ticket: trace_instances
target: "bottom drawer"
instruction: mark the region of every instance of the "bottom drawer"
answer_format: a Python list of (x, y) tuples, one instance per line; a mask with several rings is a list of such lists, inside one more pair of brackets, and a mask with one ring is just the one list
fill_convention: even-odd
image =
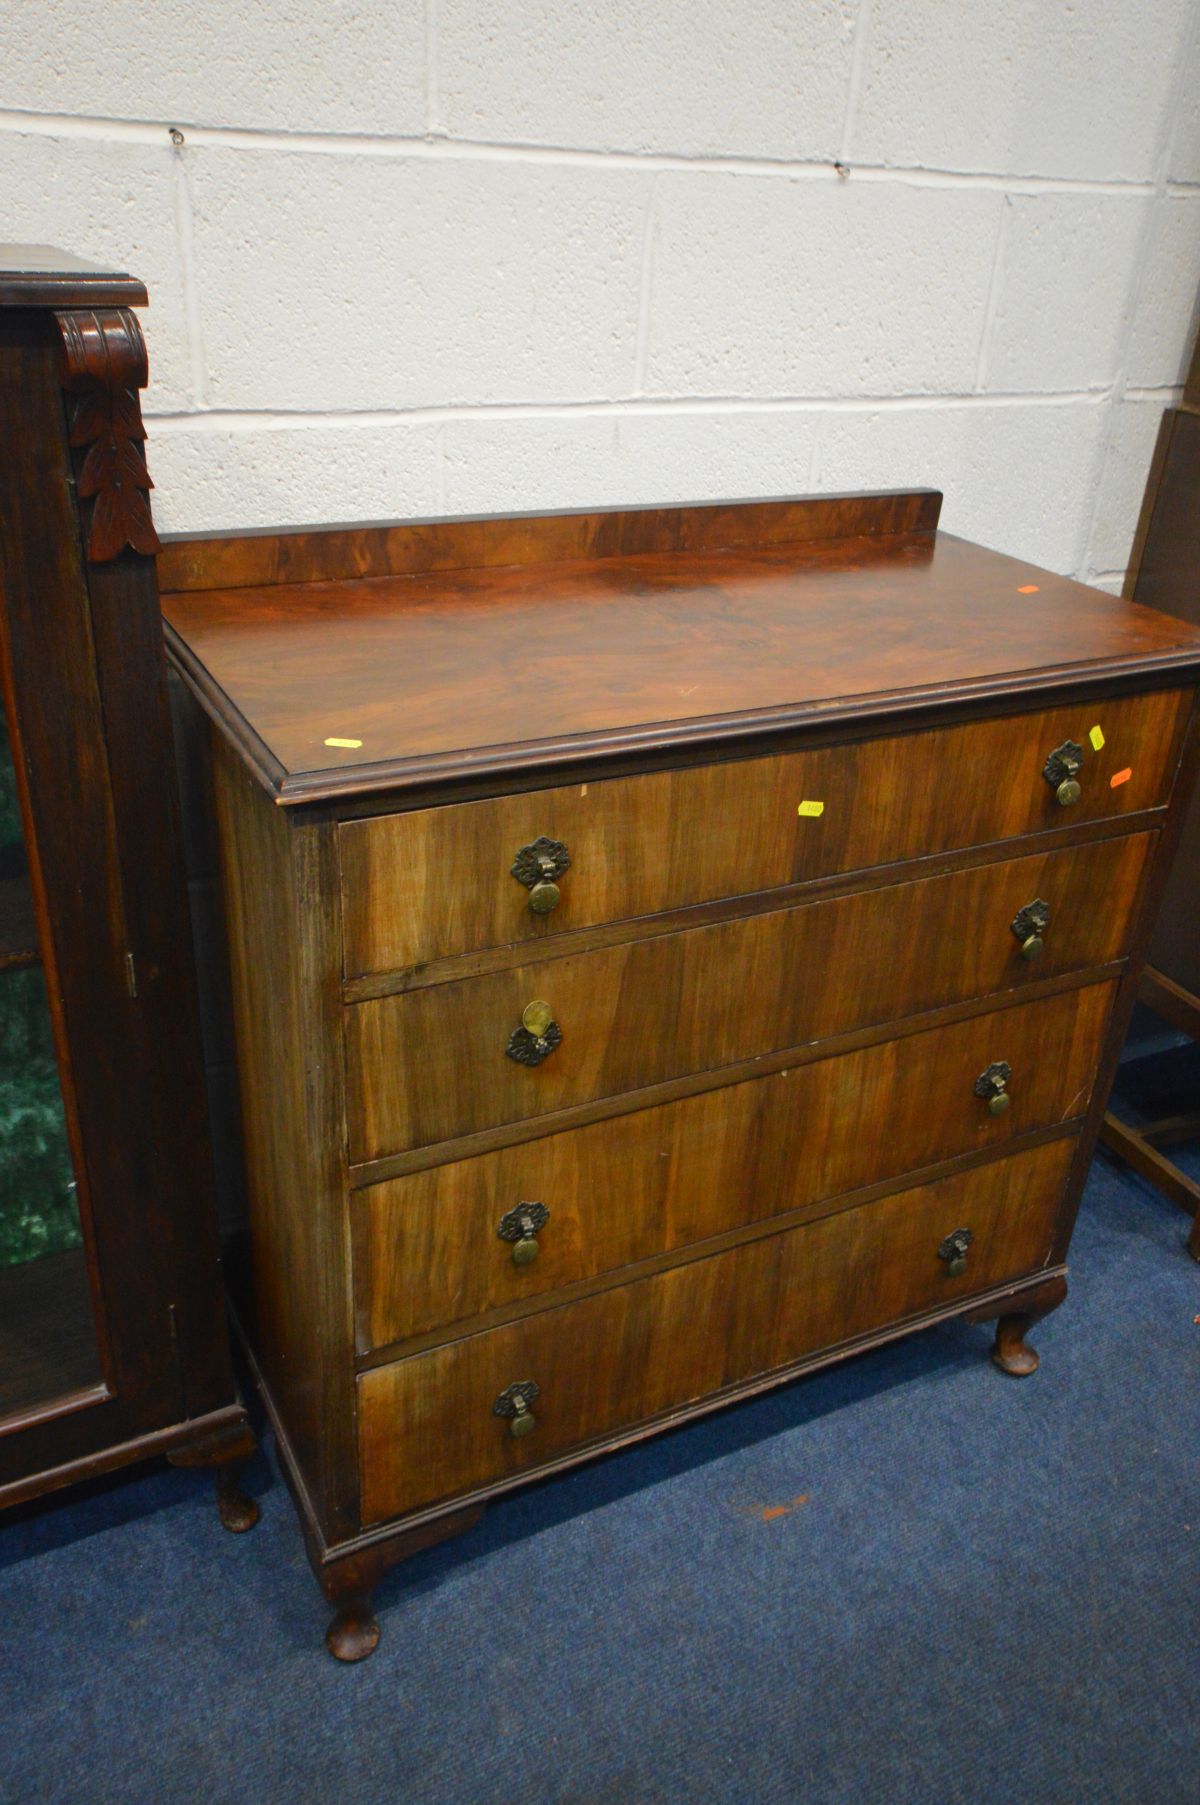
[[(633, 1281), (364, 1373), (358, 1382), (363, 1522), (401, 1516), (526, 1471), (579, 1447), (878, 1328), (1038, 1270), (1049, 1260), (1054, 1218), (1076, 1143), (1068, 1138)], [(532, 1432), (516, 1438), (492, 1406), (508, 1386), (526, 1380), (538, 1385)], [(959, 1227), (973, 1233), (964, 1273), (953, 1277), (937, 1249)]]

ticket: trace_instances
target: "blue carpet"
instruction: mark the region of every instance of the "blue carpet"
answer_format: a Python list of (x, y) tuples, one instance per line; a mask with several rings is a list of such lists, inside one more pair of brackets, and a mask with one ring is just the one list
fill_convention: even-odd
[(1184, 1252), (1185, 1217), (1101, 1156), (1093, 1170), (1073, 1251), (1071, 1298), (1037, 1333), (1042, 1371), (1019, 1383), (990, 1368), (986, 1328), (950, 1324), (505, 1501), (472, 1534), (396, 1569), (377, 1594), (385, 1637), (374, 1659), (338, 1668), (322, 1650), (323, 1606), (306, 1568), (287, 1493), (265, 1454), (249, 1475), (264, 1507), (260, 1528), (237, 1540), (220, 1531), (204, 1478), (157, 1468), (0, 1522), (0, 1796), (6, 1805), (281, 1805), (352, 1798), (359, 1805), (927, 1805), (1197, 1805), (1200, 1788), (1200, 1269)]

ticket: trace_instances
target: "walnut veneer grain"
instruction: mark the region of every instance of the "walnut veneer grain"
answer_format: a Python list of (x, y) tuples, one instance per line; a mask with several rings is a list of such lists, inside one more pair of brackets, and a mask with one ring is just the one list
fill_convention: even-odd
[[(349, 822), (340, 829), (346, 976), (422, 968), (433, 960), (640, 916), (882, 864), (1098, 821), (1161, 806), (1169, 794), (1191, 701), (1189, 692), (1165, 691), (751, 760), (719, 762), (636, 777), (588, 783)], [(570, 859), (553, 913), (536, 914), (511, 868), (518, 850), (543, 836), (565, 843)], [(1048, 753), (1068, 740), (1083, 746), (1080, 803), (1064, 811), (1042, 773)], [(1096, 749), (1088, 736), (1098, 726), (1104, 742)], [(802, 801), (822, 811), (800, 815)]]
[[(1109, 981), (743, 1083), (430, 1169), (356, 1191), (351, 1202), (358, 1345), (364, 1351), (507, 1306), (534, 1302), (545, 1292), (962, 1154), (1003, 1150), (1020, 1135), (1083, 1117), (1115, 987)], [(502, 1217), (527, 1200), (550, 1209), (535, 1262), (514, 1265), (512, 1245), (496, 1232)], [(973, 1089), (979, 1074), (1000, 1057), (1012, 1066), (1010, 1110), (995, 1116)]]
[(209, 706), (236, 733), (248, 763), (284, 802), (487, 774), (499, 778), (563, 763), (764, 734), (791, 727), (1002, 696), (1011, 699), (1126, 675), (1133, 665), (1162, 676), (1192, 666), (1200, 643), (1197, 630), (1053, 574), (949, 537), (912, 534), (722, 551), (647, 556), (174, 594), (163, 603), (177, 655)]
[[(1028, 1325), (1063, 1299), (1069, 1232), (1169, 854), (1195, 770), (1200, 631), (936, 532), (937, 496), (905, 495), (235, 536), (166, 547), (168, 646), (201, 710), (220, 832), (257, 1297), (249, 1335), (318, 1576), (339, 1610), (330, 1647), (358, 1659), (378, 1640), (365, 1595), (388, 1563), (472, 1522), (488, 1496), (946, 1314), (1001, 1317), (997, 1359), (1007, 1373), (1034, 1370)], [(538, 919), (510, 866), (539, 834), (568, 843), (557, 909)], [(562, 1041), (533, 1067), (505, 1053), (526, 1003), (548, 1002)], [(498, 1220), (529, 1200), (550, 1209), (534, 1263), (515, 1266)], [(1042, 774), (1047, 754), (1068, 739), (1082, 747), (1079, 802), (1064, 808)], [(507, 1385), (537, 1383), (534, 1433), (516, 1439), (492, 1405)], [(1041, 958), (1027, 961), (1011, 923), (1036, 898), (1048, 907)], [(994, 1062), (1009, 1062), (1008, 1114), (992, 1114), (974, 1082)], [(938, 1248), (957, 1228), (972, 1230), (963, 1270)]]
[[(1143, 834), (968, 869), (570, 956), (350, 1005), (345, 1012), (350, 1157), (360, 1163), (621, 1092), (974, 997), (984, 997), (1059, 973), (1102, 965), (1128, 951), (1133, 913), (1155, 835)], [(526, 1068), (506, 1056), (506, 1045), (528, 1001), (547, 1001), (563, 1041), (539, 1066)], [(1050, 920), (1040, 961), (1026, 962), (1010, 926), (1019, 909), (1036, 898), (1048, 904)]]
[[(364, 1373), (360, 1379), (360, 1451), (364, 1521), (372, 1522), (530, 1470), (565, 1449), (654, 1417), (892, 1321), (898, 1321), (1044, 1266), (1049, 1258), (1055, 1209), (1074, 1147), (1060, 1141), (936, 1183), (669, 1270)], [(505, 1386), (524, 1379), (538, 1384), (534, 1433), (517, 1440), (491, 1407)], [(973, 1235), (965, 1271), (955, 1278), (937, 1252), (945, 1237), (965, 1226)]]

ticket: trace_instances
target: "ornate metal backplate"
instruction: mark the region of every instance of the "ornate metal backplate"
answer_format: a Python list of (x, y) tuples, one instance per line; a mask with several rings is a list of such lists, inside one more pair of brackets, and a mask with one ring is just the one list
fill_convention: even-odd
[(1055, 791), (1063, 782), (1075, 777), (1082, 766), (1084, 755), (1082, 746), (1074, 742), (1067, 741), (1050, 753), (1043, 768), (1043, 778)]
[(511, 1419), (528, 1413), (530, 1407), (540, 1394), (540, 1387), (532, 1380), (512, 1383), (496, 1398), (492, 1408), (492, 1414), (502, 1419)]
[(942, 1241), (937, 1250), (939, 1259), (947, 1263), (951, 1276), (960, 1276), (966, 1268), (968, 1250), (973, 1240), (972, 1229), (964, 1227), (955, 1230)]
[(1006, 1088), (1011, 1075), (1011, 1066), (1006, 1060), (991, 1063), (974, 1082), (974, 1094), (982, 1098), (989, 1099), (1002, 1093)]
[(534, 1236), (544, 1228), (550, 1217), (549, 1209), (542, 1202), (526, 1202), (517, 1205), (502, 1217), (497, 1229), (497, 1234), (503, 1241), (511, 1243)]
[(1048, 925), (1049, 912), (1048, 905), (1038, 897), (1022, 907), (1013, 919), (1010, 930), (1022, 945), (1031, 938), (1041, 936)]
[(535, 1035), (523, 1026), (519, 1026), (511, 1033), (506, 1049), (507, 1057), (525, 1066), (537, 1066), (558, 1047), (562, 1040), (562, 1032), (557, 1023), (550, 1021), (542, 1035)]
[(563, 875), (570, 865), (570, 857), (566, 845), (560, 841), (541, 836), (517, 852), (510, 873), (529, 890), (539, 883), (550, 883)]

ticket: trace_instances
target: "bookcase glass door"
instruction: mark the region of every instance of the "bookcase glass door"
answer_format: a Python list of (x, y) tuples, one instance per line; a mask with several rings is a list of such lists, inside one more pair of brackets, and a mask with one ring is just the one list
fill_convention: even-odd
[(8, 724), (0, 704), (0, 1418), (52, 1405), (55, 1400), (100, 1384), (101, 1374), (75, 1169), (70, 1146)]

